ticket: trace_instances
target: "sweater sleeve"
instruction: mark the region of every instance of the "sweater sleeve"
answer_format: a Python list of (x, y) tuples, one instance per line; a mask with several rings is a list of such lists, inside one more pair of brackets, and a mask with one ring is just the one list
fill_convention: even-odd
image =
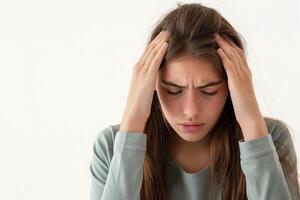
[(110, 162), (107, 155), (110, 147), (108, 140), (103, 139), (104, 135), (100, 133), (99, 136), (93, 146), (93, 155), (90, 167), (92, 180), (91, 193), (91, 200), (118, 200), (122, 199), (127, 200), (140, 200), (140, 189), (142, 184), (143, 174), (143, 166), (146, 149), (146, 134), (133, 132), (121, 132), (117, 131), (113, 147), (113, 155)]
[(246, 179), (246, 190), (248, 199), (251, 200), (300, 200), (298, 186), (292, 180), (292, 172), (286, 172), (286, 169), (281, 165), (278, 154), (284, 156), (292, 163), (292, 167), (297, 170), (297, 162), (295, 149), (288, 129), (286, 128), (277, 131), (276, 135), (279, 135), (278, 141), (282, 146), (276, 150), (271, 134), (248, 141), (239, 140), (241, 164), (242, 171), (244, 172)]

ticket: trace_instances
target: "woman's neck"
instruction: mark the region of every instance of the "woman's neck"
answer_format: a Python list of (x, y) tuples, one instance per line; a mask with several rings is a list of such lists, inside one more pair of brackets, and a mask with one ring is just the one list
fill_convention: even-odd
[(186, 141), (181, 138), (178, 136), (172, 140), (171, 145), (171, 151), (172, 155), (177, 162), (186, 171), (191, 173), (194, 172), (199, 171), (204, 168), (211, 164), (210, 157), (210, 147), (208, 137), (203, 138), (201, 141), (193, 142)]

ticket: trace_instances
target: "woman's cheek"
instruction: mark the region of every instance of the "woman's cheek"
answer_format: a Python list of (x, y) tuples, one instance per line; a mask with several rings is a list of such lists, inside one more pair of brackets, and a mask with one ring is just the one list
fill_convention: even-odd
[(164, 111), (170, 113), (174, 113), (175, 109), (180, 107), (179, 105), (179, 101), (174, 99), (171, 95), (167, 94), (165, 93), (167, 92), (163, 92), (159, 93), (159, 100), (162, 107)]

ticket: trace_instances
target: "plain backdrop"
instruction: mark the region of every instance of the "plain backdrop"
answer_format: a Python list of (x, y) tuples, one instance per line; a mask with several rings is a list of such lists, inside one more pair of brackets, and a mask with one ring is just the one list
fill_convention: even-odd
[[(92, 146), (100, 130), (110, 125), (120, 123), (128, 93), (133, 66), (139, 58), (158, 19), (175, 7), (178, 1), (163, 1), (159, 0), (143, 1), (139, 0), (131, 1), (62, 0), (43, 1), (37, 0), (0, 0), (0, 7), (0, 168), (0, 199), (11, 200), (15, 199), (34, 200), (64, 200), (68, 199), (79, 200), (90, 198), (91, 177), (89, 167), (92, 154)], [(246, 47), (248, 63), (252, 71), (256, 95), (263, 115), (278, 118), (286, 122), (293, 130), (292, 135), (297, 153), (299, 166), (300, 134), (300, 98), (300, 62), (299, 58), (300, 36), (300, 3), (295, 0), (266, 0), (238, 1), (230, 0), (216, 1), (197, 1), (216, 9), (242, 34), (247, 43)], [(180, 1), (185, 4), (193, 1)]]

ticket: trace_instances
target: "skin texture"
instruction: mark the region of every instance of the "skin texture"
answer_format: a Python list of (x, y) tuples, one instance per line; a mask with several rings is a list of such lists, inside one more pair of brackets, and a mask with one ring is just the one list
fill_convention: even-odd
[[(176, 159), (187, 172), (193, 172), (207, 166), (209, 162), (209, 151), (207, 139), (208, 133), (216, 123), (222, 112), (228, 93), (227, 81), (225, 80), (220, 84), (201, 89), (193, 87), (201, 86), (209, 82), (223, 80), (214, 68), (211, 63), (203, 59), (196, 59), (188, 55), (185, 55), (169, 63), (163, 68), (159, 72), (156, 88), (162, 110), (167, 120), (178, 135), (177, 140), (172, 142), (178, 146), (175, 150), (175, 148), (171, 149), (175, 155)], [(181, 123), (185, 123), (187, 122), (205, 123), (203, 128), (194, 133), (185, 133), (182, 129)], [(175, 83), (178, 85), (189, 87), (183, 89), (167, 86), (160, 81), (163, 80)], [(217, 91), (217, 93), (213, 96), (209, 96), (202, 92), (207, 92), (211, 93)], [(181, 91), (181, 93), (174, 95), (168, 94), (167, 91), (176, 92)], [(192, 117), (192, 121), (188, 120)]]

